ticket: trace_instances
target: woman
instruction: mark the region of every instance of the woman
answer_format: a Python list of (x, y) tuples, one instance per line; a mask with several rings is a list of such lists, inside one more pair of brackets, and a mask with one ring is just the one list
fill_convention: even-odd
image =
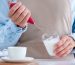
[[(0, 7), (1, 5), (0, 10), (0, 48), (2, 49), (6, 48), (10, 46), (14, 46), (17, 42), (21, 36), (24, 31), (25, 33), (27, 26), (26, 28), (27, 24), (27, 21), (29, 18), (31, 14), (29, 10), (23, 5), (22, 4), (21, 2), (17, 2), (16, 5), (14, 5), (10, 10), (9, 7), (8, 0), (1, 0), (0, 3)], [(56, 26), (57, 29), (55, 29), (54, 28), (55, 32), (59, 32), (61, 31), (62, 36), (61, 37), (60, 41), (56, 44), (58, 45), (55, 45), (55, 51), (54, 51), (56, 55), (56, 56), (60, 57), (67, 56), (72, 50), (75, 46), (75, 44), (73, 38), (67, 35), (63, 35), (64, 34), (62, 33), (67, 34), (65, 33), (66, 31), (67, 30), (64, 31), (65, 28), (64, 27), (66, 27), (67, 26), (63, 25), (64, 23), (65, 25), (64, 20), (59, 22), (57, 21), (54, 21), (54, 19), (52, 18), (53, 15), (51, 17), (51, 18), (48, 19), (52, 19), (50, 21), (51, 24), (53, 21), (55, 22), (53, 23), (57, 24), (62, 23), (60, 25), (61, 28), (59, 30), (59, 26), (58, 29), (57, 26), (58, 25), (54, 25)], [(68, 8), (64, 0), (62, 0), (62, 2), (59, 0), (56, 1), (50, 0), (50, 3), (52, 2), (54, 4), (50, 4), (50, 6), (48, 7), (51, 7), (53, 10), (50, 9), (49, 15), (50, 14), (52, 14), (53, 13), (55, 17), (55, 15), (57, 16), (58, 14), (58, 19), (63, 19), (59, 17), (63, 17), (59, 14), (62, 13), (68, 17), (69, 18), (70, 18), (70, 10)], [(31, 49), (30, 49), (31, 55), (38, 57), (38, 55), (41, 59), (40, 53), (39, 55), (39, 51), (43, 50), (42, 49), (38, 51), (35, 49), (40, 49), (38, 46), (34, 47), (34, 48), (32, 51), (33, 46), (34, 45), (29, 45)], [(65, 3), (64, 5), (65, 5), (67, 9), (65, 10), (66, 14), (64, 14), (65, 13), (61, 11), (63, 10), (64, 12), (64, 8), (62, 4)], [(51, 28), (53, 28), (52, 23), (50, 27)], [(67, 16), (67, 12), (69, 12), (68, 16)], [(59, 8), (58, 4), (61, 5)], [(44, 57), (43, 55), (46, 53), (43, 53), (42, 56)], [(52, 32), (50, 28), (49, 30), (51, 31), (50, 33)], [(62, 9), (60, 9), (60, 7), (62, 7)], [(32, 53), (33, 51), (34, 53), (32, 54), (31, 53)], [(71, 31), (67, 32), (68, 33)], [(52, 7), (53, 5), (53, 9)], [(56, 11), (55, 9), (56, 7)], [(9, 17), (8, 15), (9, 13)], [(71, 20), (67, 20), (69, 21)], [(67, 22), (66, 20), (65, 22)], [(61, 26), (65, 26), (63, 27)], [(47, 0), (46, 1), (47, 3)], [(37, 5), (37, 2), (36, 3)], [(32, 46), (32, 48), (31, 47)]]
[[(44, 1), (40, 0), (20, 0), (26, 3), (25, 4), (30, 8), (28, 9), (31, 9), (33, 14), (35, 17), (37, 22), (39, 23), (37, 23), (40, 27), (44, 27), (41, 29), (44, 29), (45, 33), (46, 33), (48, 29), (49, 34), (51, 34), (58, 33), (60, 36), (60, 40), (57, 44), (56, 46), (55, 44), (55, 52), (56, 56), (61, 57), (68, 56), (68, 53), (69, 55), (75, 46), (75, 41), (72, 39), (75, 39), (75, 35), (70, 33), (72, 33), (71, 27), (72, 27), (73, 20), (72, 22), (71, 13), (71, 9), (69, 8), (71, 8), (70, 1), (68, 0), (42, 0)], [(27, 32), (23, 34), (23, 36), (21, 37), (19, 46), (26, 46), (28, 47), (28, 51), (27, 56), (32, 56), (36, 58), (51, 58), (47, 52), (45, 47), (40, 38), (42, 35), (41, 31), (36, 28), (35, 27), (32, 31), (33, 26), (31, 26)], [(71, 2), (72, 3), (73, 0)]]

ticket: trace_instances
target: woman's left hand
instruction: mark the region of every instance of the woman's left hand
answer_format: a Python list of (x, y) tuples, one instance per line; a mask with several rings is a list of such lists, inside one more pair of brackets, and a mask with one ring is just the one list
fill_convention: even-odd
[(68, 55), (72, 50), (75, 46), (75, 44), (74, 40), (70, 37), (66, 35), (65, 35), (63, 36), (62, 36), (60, 40), (55, 46), (55, 50), (54, 51), (57, 57), (63, 57)]

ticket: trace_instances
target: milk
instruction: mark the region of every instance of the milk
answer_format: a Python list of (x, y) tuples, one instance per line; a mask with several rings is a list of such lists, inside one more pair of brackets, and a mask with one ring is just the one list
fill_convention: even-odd
[(43, 40), (43, 42), (49, 55), (51, 56), (55, 56), (54, 49), (55, 44), (57, 44), (60, 39), (59, 40), (59, 36), (54, 37), (52, 36), (48, 38)]

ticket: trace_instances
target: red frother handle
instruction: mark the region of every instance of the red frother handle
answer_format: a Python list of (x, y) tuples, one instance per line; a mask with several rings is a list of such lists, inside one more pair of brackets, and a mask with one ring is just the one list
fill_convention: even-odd
[[(30, 17), (28, 21), (28, 23), (32, 24), (36, 24), (35, 23), (32, 17)], [(12, 7), (17, 3), (10, 3), (10, 8)]]

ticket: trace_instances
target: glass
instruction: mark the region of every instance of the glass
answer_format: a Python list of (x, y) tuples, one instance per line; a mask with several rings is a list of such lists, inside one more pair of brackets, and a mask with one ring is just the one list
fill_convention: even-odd
[(54, 51), (54, 47), (56, 43), (57, 45), (57, 43), (60, 39), (58, 35), (53, 35), (47, 34), (43, 34), (42, 36), (42, 40), (45, 46), (47, 51), (50, 56), (55, 56)]

